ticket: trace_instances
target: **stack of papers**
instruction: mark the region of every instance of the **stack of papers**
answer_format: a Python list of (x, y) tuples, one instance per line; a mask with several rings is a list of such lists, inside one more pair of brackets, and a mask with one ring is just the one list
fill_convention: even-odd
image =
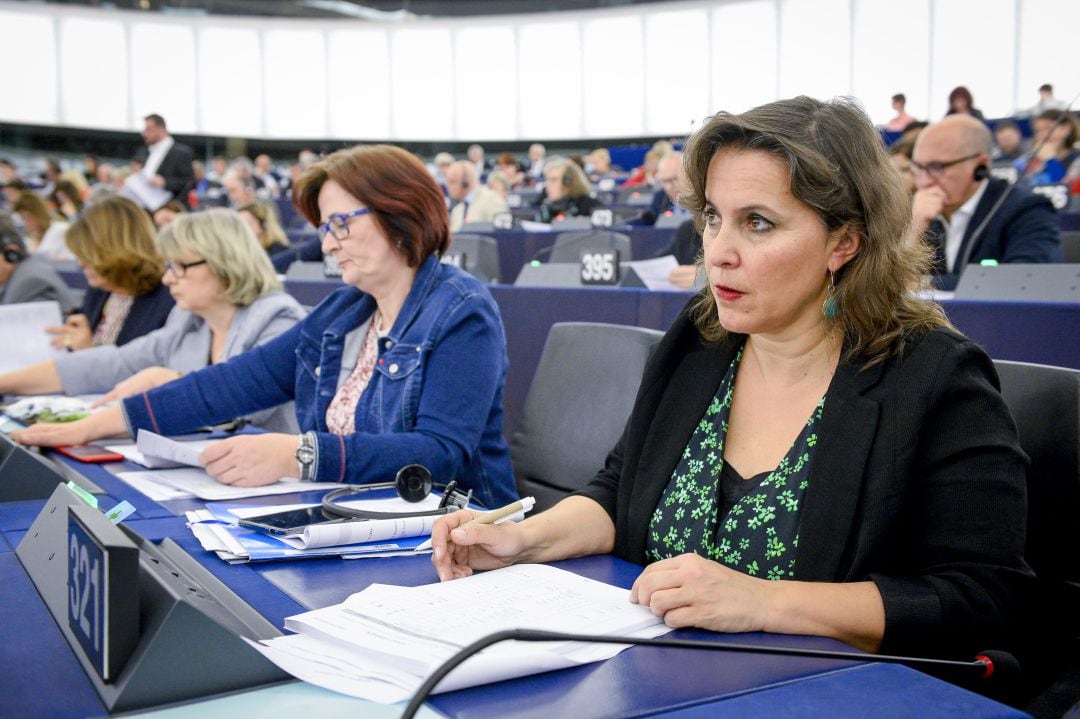
[[(194, 497), (205, 500), (222, 501), (252, 497), (310, 491), (313, 485), (286, 478), (272, 484), (255, 487), (239, 487), (221, 484), (201, 468), (200, 455), (206, 447), (221, 440), (176, 441), (145, 430), (139, 430), (136, 443), (110, 444), (105, 448), (124, 456), (128, 460), (154, 470), (117, 473), (117, 477), (154, 501), (164, 501)], [(342, 486), (336, 484), (320, 483), (317, 489), (328, 489)]]
[[(214, 552), (225, 561), (235, 563), (329, 556), (354, 558), (400, 556), (431, 552), (428, 539), (435, 516), (359, 521), (310, 526), (301, 534), (272, 536), (238, 525), (237, 520), (272, 513), (317, 506), (313, 503), (273, 506), (210, 502), (205, 509), (186, 513), (190, 528), (206, 550)], [(380, 500), (358, 500), (342, 504), (374, 511), (399, 512), (432, 510), (438, 508), (439, 496), (432, 495), (419, 503), (407, 503), (399, 498)]]
[[(544, 565), (517, 565), (445, 583), (410, 588), (374, 584), (338, 605), (286, 618), (285, 628), (298, 633), (250, 644), (279, 667), (302, 680), (341, 693), (386, 704), (407, 700), (430, 674), (463, 647), (493, 632), (511, 629), (534, 629), (581, 634), (655, 637), (671, 630), (646, 607), (629, 603), (629, 591)], [(504, 642), (484, 650), (451, 672), (436, 688), (437, 693), (599, 661), (615, 656), (627, 646), (615, 644)]]
[(4, 327), (4, 352), (0, 354), (0, 374), (5, 373), (47, 360), (54, 359), (64, 353), (64, 348), (57, 349), (50, 346), (52, 336), (46, 332), (44, 328), (64, 325), (59, 303), (54, 301), (0, 305), (0, 327)]

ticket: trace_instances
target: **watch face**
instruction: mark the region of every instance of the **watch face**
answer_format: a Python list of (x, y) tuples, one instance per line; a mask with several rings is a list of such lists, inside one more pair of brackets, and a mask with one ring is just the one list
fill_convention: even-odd
[(297, 460), (303, 464), (307, 465), (313, 462), (315, 455), (314, 449), (305, 444), (299, 447), (295, 455)]

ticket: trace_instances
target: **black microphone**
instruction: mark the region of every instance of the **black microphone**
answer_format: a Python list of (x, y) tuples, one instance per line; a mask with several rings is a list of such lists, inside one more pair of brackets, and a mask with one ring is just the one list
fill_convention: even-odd
[(1023, 180), (1039, 152), (1049, 139), (1054, 130), (1064, 122), (1066, 118), (1070, 116), (1072, 106), (1080, 97), (1080, 93), (1077, 94), (1046, 133), (1043, 138), (1031, 152), (1016, 181), (1008, 186), (991, 208), (983, 220), (972, 233), (958, 261), (954, 265), (957, 276), (963, 272), (979, 239), (997, 213), (1016, 187)]
[(859, 661), (903, 664), (915, 668), (935, 669), (986, 681), (996, 676), (999, 680), (1020, 674), (1020, 664), (1011, 653), (998, 650), (988, 650), (977, 655), (973, 661), (966, 661), (860, 653), (853, 651), (823, 650), (709, 641), (575, 634), (525, 629), (502, 630), (486, 636), (461, 649), (433, 672), (420, 686), (404, 711), (401, 719), (412, 719), (439, 682), (468, 658), (488, 647), (506, 640), (541, 642), (546, 641), (572, 641), (592, 643), (639, 645), (718, 651), (729, 651)]

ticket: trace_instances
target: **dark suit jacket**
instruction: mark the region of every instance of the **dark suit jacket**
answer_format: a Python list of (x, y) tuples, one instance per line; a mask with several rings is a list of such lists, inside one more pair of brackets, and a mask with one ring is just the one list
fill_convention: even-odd
[[(1008, 197), (977, 240), (968, 259), (968, 264), (980, 262), (985, 259), (992, 259), (1000, 263), (1038, 263), (1061, 262), (1062, 256), (1059, 235), (1059, 222), (1052, 204), (1046, 197), (1032, 193), (1027, 185), (1019, 185)], [(1008, 187), (1008, 182), (992, 177), (968, 225), (957, 258), (962, 258), (977, 227), (982, 224), (991, 209)], [(959, 273), (943, 274), (939, 279), (939, 285), (949, 290), (955, 286)]]
[(195, 187), (195, 179), (192, 166), (193, 158), (193, 153), (191, 148), (174, 140), (174, 144), (166, 154), (157, 170), (157, 174), (162, 176), (165, 181), (165, 189), (171, 193), (173, 197), (186, 205), (188, 193)]
[[(147, 334), (162, 327), (174, 306), (174, 301), (167, 287), (159, 283), (151, 292), (136, 297), (117, 338), (116, 345), (121, 346), (132, 340)], [(90, 288), (86, 291), (81, 311), (87, 318), (92, 334), (101, 320), (105, 304), (110, 294), (103, 290)]]
[[(908, 340), (902, 355), (860, 371), (858, 365), (842, 361), (827, 392), (803, 507), (794, 572), (798, 580), (838, 582), (875, 581), (884, 601), (886, 621), (882, 652), (901, 654), (953, 654), (969, 657), (981, 647), (1005, 645), (1003, 636), (1033, 578), (1023, 559), (1026, 520), (1025, 457), (1018, 445), (1015, 426), (998, 391), (998, 381), (990, 359), (976, 344), (949, 330), (939, 329)], [(684, 311), (666, 334), (646, 368), (634, 408), (622, 436), (601, 471), (581, 493), (601, 503), (616, 526), (614, 553), (631, 561), (643, 564), (649, 520), (684, 448), (715, 392), (742, 338), (706, 345)]]
[(671, 243), (655, 256), (660, 257), (673, 254), (680, 265), (693, 265), (702, 251), (702, 237), (697, 231), (692, 220), (688, 220), (679, 226)]
[(673, 209), (674, 205), (662, 187), (654, 192), (653, 198), (649, 209), (643, 212), (639, 217), (631, 219), (627, 224), (634, 226), (650, 226), (654, 225), (657, 219), (666, 212)]

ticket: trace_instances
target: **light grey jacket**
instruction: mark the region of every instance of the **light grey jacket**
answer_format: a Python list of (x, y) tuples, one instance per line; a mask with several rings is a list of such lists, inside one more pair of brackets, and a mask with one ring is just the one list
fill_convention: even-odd
[[(146, 368), (160, 366), (183, 372), (193, 372), (209, 365), (211, 341), (210, 327), (203, 319), (177, 306), (172, 311), (163, 327), (121, 346), (105, 345), (61, 356), (55, 362), (66, 394), (86, 394), (106, 392), (118, 383)], [(234, 357), (283, 333), (305, 316), (305, 311), (294, 298), (283, 292), (276, 292), (257, 300), (249, 306), (238, 308), (228, 332), (223, 361)], [(272, 431), (299, 433), (292, 402), (252, 415), (252, 423)]]
[(56, 300), (60, 303), (62, 312), (66, 312), (74, 306), (74, 297), (64, 281), (50, 264), (43, 258), (31, 255), (16, 264), (7, 283), (0, 285), (0, 304), (12, 304), (30, 302)]

